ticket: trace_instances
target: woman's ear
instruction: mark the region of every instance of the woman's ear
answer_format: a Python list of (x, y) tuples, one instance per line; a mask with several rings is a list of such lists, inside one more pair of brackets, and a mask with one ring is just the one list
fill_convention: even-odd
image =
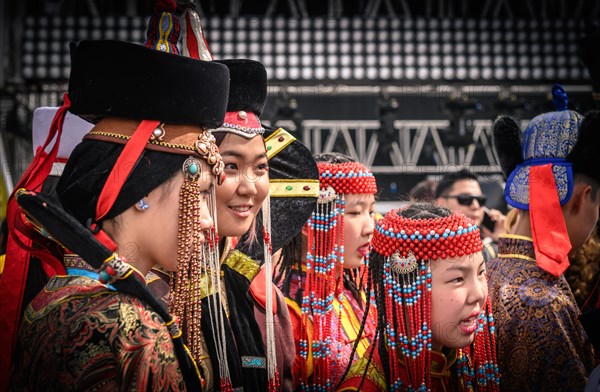
[(571, 199), (568, 204), (569, 204), (568, 212), (573, 215), (577, 215), (582, 211), (588, 197), (591, 199), (592, 187), (588, 184), (584, 183), (575, 184)]

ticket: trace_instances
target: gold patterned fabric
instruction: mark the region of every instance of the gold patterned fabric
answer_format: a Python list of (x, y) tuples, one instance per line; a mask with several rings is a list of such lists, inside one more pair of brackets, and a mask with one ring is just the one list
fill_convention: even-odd
[(493, 307), (497, 330), (498, 364), (500, 369), (502, 389), (508, 391), (574, 391), (583, 390), (586, 384), (588, 375), (594, 367), (594, 358), (591, 344), (578, 319), (579, 311), (574, 298), (563, 275), (555, 277), (536, 266), (533, 242), (529, 237), (506, 235), (499, 239), (498, 247), (499, 257), (486, 263), (488, 274), (488, 288)]
[(184, 391), (185, 386), (168, 329), (159, 315), (137, 298), (111, 290), (97, 281), (85, 276), (54, 276), (27, 308), (20, 329), (13, 363), (11, 390), (24, 391)]

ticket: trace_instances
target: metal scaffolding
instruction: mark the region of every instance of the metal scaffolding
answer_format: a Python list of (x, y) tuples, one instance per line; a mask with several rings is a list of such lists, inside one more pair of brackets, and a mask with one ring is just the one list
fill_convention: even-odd
[[(316, 154), (342, 150), (355, 159), (370, 167), (374, 173), (389, 174), (441, 174), (466, 168), (478, 173), (499, 174), (501, 170), (498, 162), (498, 158), (492, 146), (492, 122), (488, 120), (473, 120), (470, 125), (472, 140), (467, 146), (462, 147), (450, 146), (444, 143), (442, 134), (448, 131), (451, 124), (446, 120), (427, 121), (415, 120), (398, 120), (393, 123), (397, 137), (389, 149), (390, 165), (378, 165), (376, 159), (381, 145), (379, 133), (381, 127), (380, 122), (375, 120), (361, 121), (338, 121), (304, 120), (301, 140)], [(475, 160), (475, 152), (480, 149), (483, 153), (479, 159)], [(434, 164), (423, 164), (419, 162), (433, 160)]]

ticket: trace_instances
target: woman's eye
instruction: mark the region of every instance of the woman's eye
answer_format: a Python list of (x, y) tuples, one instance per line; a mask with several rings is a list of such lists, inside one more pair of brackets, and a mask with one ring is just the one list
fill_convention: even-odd
[(449, 283), (461, 283), (465, 280), (464, 279), (463, 277), (457, 277), (455, 278), (450, 280)]
[(227, 170), (237, 170), (237, 165), (234, 163), (227, 163), (224, 165), (224, 169)]
[(485, 276), (486, 272), (487, 272), (485, 268), (483, 269), (480, 271), (479, 271), (478, 275), (481, 276)]
[(257, 171), (261, 171), (264, 172), (269, 170), (269, 167), (267, 163), (263, 163), (265, 164), (259, 164), (256, 169)]
[(370, 211), (369, 214), (370, 217), (374, 217), (376, 213), (375, 211)]

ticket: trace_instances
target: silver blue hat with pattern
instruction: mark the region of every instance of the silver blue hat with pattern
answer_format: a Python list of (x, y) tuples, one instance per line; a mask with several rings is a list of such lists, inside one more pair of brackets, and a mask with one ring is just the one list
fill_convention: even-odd
[[(566, 92), (560, 85), (555, 85), (552, 90), (553, 100), (556, 111), (545, 113), (533, 118), (521, 135), (521, 160), (508, 175), (504, 193), (507, 203), (512, 206), (524, 210), (529, 210), (529, 177), (530, 167), (548, 164), (552, 164), (552, 169), (561, 206), (570, 199), (573, 189), (573, 172), (571, 162), (566, 159), (577, 142), (579, 128), (584, 116), (576, 112), (567, 109), (568, 99)], [(495, 128), (494, 133), (497, 139), (502, 133)], [(500, 150), (498, 154), (502, 157)]]

